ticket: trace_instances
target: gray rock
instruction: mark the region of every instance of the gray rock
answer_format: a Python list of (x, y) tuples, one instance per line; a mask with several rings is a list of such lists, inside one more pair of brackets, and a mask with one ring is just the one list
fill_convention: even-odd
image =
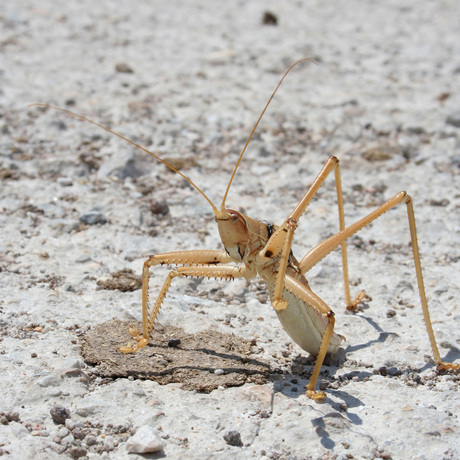
[(95, 208), (94, 209), (83, 214), (79, 217), (80, 222), (81, 222), (88, 225), (105, 224), (107, 223), (107, 219), (104, 215), (99, 209)]
[(223, 437), (225, 441), (228, 445), (239, 447), (242, 447), (243, 445), (241, 438), (241, 434), (237, 431), (233, 430), (232, 431), (228, 431)]
[(71, 457), (75, 459), (86, 456), (87, 454), (87, 450), (84, 448), (80, 446), (73, 446), (75, 447), (71, 447), (67, 452), (70, 456)]
[(57, 405), (50, 409), (50, 413), (54, 423), (59, 424), (64, 424), (66, 419), (70, 418), (70, 410), (64, 407), (64, 406)]
[(449, 115), (446, 119), (446, 123), (455, 127), (460, 128), (460, 112), (456, 112)]

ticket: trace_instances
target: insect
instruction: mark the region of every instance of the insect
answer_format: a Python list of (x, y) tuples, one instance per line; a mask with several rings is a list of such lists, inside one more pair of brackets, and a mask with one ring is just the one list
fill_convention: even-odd
[[(223, 245), (225, 250), (193, 250), (163, 253), (150, 256), (144, 263), (142, 275), (142, 333), (134, 327), (128, 329), (133, 341), (118, 349), (124, 353), (134, 353), (147, 345), (157, 316), (174, 278), (179, 277), (197, 277), (230, 280), (238, 278), (250, 279), (259, 275), (267, 285), (272, 305), (283, 327), (293, 340), (303, 349), (316, 357), (314, 368), (306, 392), (309, 399), (320, 400), (326, 396), (324, 392), (314, 390), (326, 353), (335, 353), (345, 338), (334, 331), (334, 311), (312, 291), (305, 276), (307, 272), (334, 249), (341, 247), (346, 309), (354, 311), (364, 299), (366, 294), (361, 290), (352, 301), (349, 284), (347, 248), (347, 239), (394, 207), (402, 203), (406, 205), (419, 294), (425, 323), (437, 369), (454, 370), (460, 369), (460, 364), (443, 362), (438, 349), (429, 314), (422, 273), (412, 199), (405, 191), (399, 193), (365, 217), (346, 228), (345, 221), (339, 160), (332, 155), (326, 162), (313, 183), (281, 225), (277, 226), (265, 221), (256, 220), (236, 210), (228, 209), (225, 203), (234, 178), (249, 143), (266, 110), (287, 74), (298, 64), (312, 59), (307, 58), (296, 62), (286, 71), (269, 99), (253, 128), (232, 172), (219, 209), (200, 188), (182, 173), (155, 154), (121, 135), (87, 118), (53, 106), (37, 104), (63, 111), (102, 128), (148, 153), (181, 176), (198, 191), (211, 206)], [(299, 260), (295, 258), (291, 248), (298, 222), (319, 189), (332, 172), (334, 173), (339, 215), (339, 232), (318, 244)], [(176, 266), (169, 272), (151, 310), (149, 306), (149, 281), (151, 267), (164, 264)]]

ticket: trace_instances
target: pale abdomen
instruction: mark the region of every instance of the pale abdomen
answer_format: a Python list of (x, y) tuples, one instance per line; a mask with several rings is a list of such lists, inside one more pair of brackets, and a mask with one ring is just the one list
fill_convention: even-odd
[[(287, 301), (288, 305), (286, 309), (280, 311), (276, 311), (278, 318), (282, 325), (293, 341), (303, 349), (313, 355), (318, 353), (328, 322), (326, 318), (312, 305), (317, 305), (322, 307), (326, 306), (322, 300), (307, 287), (292, 278), (286, 277), (286, 283), (289, 289), (285, 288), (283, 292), (283, 299)], [(328, 353), (332, 354), (337, 351), (344, 339), (345, 338), (333, 332), (328, 348)], [(266, 280), (271, 299), (273, 299), (274, 285), (272, 282)]]

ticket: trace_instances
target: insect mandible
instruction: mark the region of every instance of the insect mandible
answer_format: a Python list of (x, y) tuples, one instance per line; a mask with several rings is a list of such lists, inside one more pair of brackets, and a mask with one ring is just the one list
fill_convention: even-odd
[[(212, 208), (223, 245), (225, 250), (190, 250), (156, 254), (149, 257), (144, 263), (142, 275), (142, 332), (131, 326), (129, 330), (133, 343), (118, 348), (122, 353), (134, 353), (147, 345), (157, 316), (174, 277), (197, 277), (230, 280), (238, 278), (250, 279), (259, 275), (267, 285), (272, 305), (283, 327), (295, 343), (317, 358), (306, 391), (308, 398), (319, 400), (326, 396), (324, 392), (314, 390), (326, 353), (335, 354), (345, 338), (334, 331), (334, 313), (328, 305), (311, 290), (305, 276), (307, 272), (332, 251), (340, 246), (341, 250), (346, 309), (354, 311), (366, 295), (361, 290), (352, 301), (349, 284), (347, 249), (346, 243), (347, 239), (394, 207), (402, 203), (406, 204), (413, 255), (421, 305), (434, 359), (438, 369), (455, 370), (460, 369), (460, 364), (442, 361), (433, 331), (427, 303), (421, 266), (413, 206), (411, 197), (404, 191), (397, 194), (375, 210), (347, 228), (345, 222), (339, 160), (333, 156), (328, 159), (313, 183), (281, 225), (277, 226), (265, 221), (255, 220), (238, 211), (226, 208), (226, 199), (237, 170), (255, 130), (286, 75), (298, 64), (312, 59), (308, 58), (295, 62), (283, 75), (254, 126), (242, 150), (232, 173), (219, 210), (198, 186), (182, 173), (152, 152), (119, 134), (87, 118), (64, 109), (44, 104), (34, 104), (59, 110), (91, 123), (121, 138), (151, 155), (181, 176), (203, 196)], [(339, 232), (318, 244), (298, 261), (293, 254), (291, 248), (294, 235), (300, 219), (318, 190), (332, 172), (334, 172), (339, 216)], [(151, 267), (164, 264), (176, 266), (169, 273), (151, 310), (149, 306), (149, 280)]]

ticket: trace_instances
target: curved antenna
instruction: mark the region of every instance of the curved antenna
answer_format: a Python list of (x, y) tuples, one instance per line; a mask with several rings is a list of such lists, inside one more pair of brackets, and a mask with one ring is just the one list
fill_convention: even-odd
[(216, 216), (221, 215), (216, 207), (203, 191), (191, 180), (182, 173), (167, 162), (152, 152), (131, 140), (116, 132), (88, 118), (68, 110), (64, 109), (51, 105), (47, 104), (36, 103), (34, 104), (30, 104), (28, 107), (36, 106), (49, 108), (69, 114), (75, 117), (88, 122), (103, 129), (108, 132), (120, 138), (145, 152), (152, 156), (158, 160), (170, 169), (181, 176), (184, 179), (198, 191), (208, 202), (211, 206)]
[(221, 213), (225, 213), (225, 202), (230, 188), (234, 178), (239, 165), (250, 141), (252, 137), (268, 107), (287, 74), (298, 64), (306, 61), (310, 61), (316, 64), (319, 64), (311, 58), (305, 58), (297, 61), (289, 67), (280, 80), (277, 86), (268, 101), (253, 128), (244, 146), (236, 164), (230, 179), (225, 193), (222, 201), (221, 208)]

